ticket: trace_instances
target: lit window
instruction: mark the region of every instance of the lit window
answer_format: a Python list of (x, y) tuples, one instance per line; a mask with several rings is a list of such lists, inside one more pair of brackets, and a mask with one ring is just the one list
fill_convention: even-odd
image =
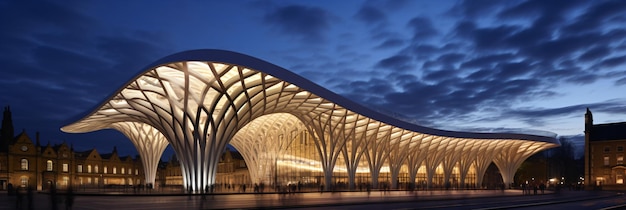
[(52, 160), (47, 160), (46, 169), (48, 171), (52, 171), (53, 169), (53, 164)]
[(609, 158), (610, 157), (606, 156), (604, 158), (604, 166), (609, 166), (610, 162), (609, 164)]
[(28, 160), (24, 158), (25, 159), (21, 159), (21, 170), (29, 170), (29, 167)]
[(99, 178), (97, 177), (94, 178), (94, 183), (97, 184), (99, 184)]
[(91, 165), (88, 165), (87, 168), (87, 173), (91, 173), (92, 172), (92, 168)]
[(63, 163), (65, 164), (62, 164), (62, 171), (64, 172), (68, 172), (68, 168), (69, 168), (67, 163)]
[(135, 169), (135, 175), (138, 175), (138, 169)]
[(113, 174), (117, 174), (117, 172), (116, 167), (113, 167)]
[(121, 174), (125, 174), (125, 168), (121, 168)]
[(621, 155), (617, 155), (617, 160), (616, 164), (618, 165), (622, 165), (623, 163), (623, 159), (624, 159), (623, 155), (619, 154)]
[(64, 176), (62, 180), (62, 186), (67, 186), (69, 182), (69, 178), (66, 176)]
[(99, 169), (98, 165), (95, 165), (94, 168), (95, 173), (99, 173)]
[(20, 178), (21, 186), (22, 187), (27, 187), (28, 183), (28, 178), (27, 176), (23, 176)]
[(103, 172), (104, 174), (108, 173), (108, 169), (107, 166), (104, 166), (104, 171)]
[(78, 166), (77, 164), (77, 171), (78, 173), (82, 173), (83, 171), (83, 167), (80, 163)]
[(617, 174), (616, 177), (616, 184), (624, 184), (623, 174)]
[(88, 177), (87, 180), (87, 184), (92, 184), (92, 180), (91, 177)]

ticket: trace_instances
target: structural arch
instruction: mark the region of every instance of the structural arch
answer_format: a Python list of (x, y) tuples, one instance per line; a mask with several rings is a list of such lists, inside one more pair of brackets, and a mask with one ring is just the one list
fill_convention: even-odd
[[(446, 178), (462, 156), (446, 157), (449, 152), (473, 152), (481, 149), (484, 141), (496, 142), (493, 151), (500, 154), (490, 158), (497, 161), (498, 167), (509, 172), (519, 167), (520, 161), (541, 150), (560, 145), (553, 136), (548, 136), (508, 133), (483, 133), (450, 131), (425, 127), (406, 122), (372, 110), (347, 99), (280, 67), (246, 55), (222, 50), (194, 50), (175, 54), (159, 60), (144, 69), (95, 108), (71, 121), (61, 129), (66, 132), (75, 133), (87, 132), (110, 128), (120, 130), (133, 140), (142, 158), (160, 156), (160, 148), (169, 143), (173, 148), (182, 166), (183, 182), (187, 190), (199, 191), (214, 183), (217, 166), (221, 153), (240, 130), (257, 118), (275, 113), (289, 113), (301, 121), (304, 128), (310, 135), (316, 146), (326, 188), (330, 187), (332, 174), (338, 161), (345, 161), (349, 174), (355, 171), (356, 158), (367, 157), (373, 183), (383, 164), (392, 164), (396, 177), (401, 164), (420, 162), (426, 164), (430, 172), (441, 165), (446, 165)], [(143, 161), (146, 177), (153, 177), (155, 163)], [(507, 173), (504, 181), (512, 180), (513, 174)], [(471, 147), (461, 151), (454, 146)], [(520, 155), (507, 155), (506, 152), (516, 152)], [(414, 170), (416, 166), (408, 166)]]

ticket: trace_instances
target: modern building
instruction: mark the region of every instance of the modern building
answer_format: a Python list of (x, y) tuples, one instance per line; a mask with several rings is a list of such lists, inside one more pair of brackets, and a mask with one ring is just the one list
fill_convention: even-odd
[(593, 124), (593, 117), (591, 112), (588, 108), (585, 115), (585, 175), (584, 179), (586, 189), (624, 190), (626, 190), (625, 179), (626, 166), (624, 161), (626, 142), (626, 122), (622, 122), (602, 124)]
[[(223, 154), (219, 161), (216, 176), (216, 182), (213, 190), (217, 192), (238, 192), (242, 191), (242, 185), (245, 185), (251, 188), (254, 184), (251, 181), (245, 160), (238, 152), (227, 149)], [(182, 166), (175, 156), (174, 156), (167, 161), (161, 164), (158, 169), (155, 181), (155, 185), (165, 191), (179, 191), (183, 186)]]
[(170, 143), (182, 167), (183, 184), (187, 190), (198, 191), (217, 183), (216, 174), (221, 153), (229, 143), (242, 154), (249, 169), (251, 182), (278, 186), (293, 183), (320, 185), (327, 190), (339, 185), (345, 185), (352, 189), (365, 182), (373, 187), (426, 186), (482, 186), (483, 173), (491, 163), (496, 163), (504, 183), (510, 184), (517, 169), (526, 158), (542, 150), (559, 146), (554, 136), (531, 135), (527, 134), (459, 132), (430, 128), (406, 122), (372, 110), (336, 94), (302, 77), (270, 63), (243, 54), (220, 50), (194, 50), (171, 55), (157, 61), (143, 69), (94, 109), (74, 119), (61, 128), (64, 132), (79, 133), (111, 128), (124, 133), (134, 144), (142, 158), (147, 183), (154, 183), (159, 160), (165, 147)]

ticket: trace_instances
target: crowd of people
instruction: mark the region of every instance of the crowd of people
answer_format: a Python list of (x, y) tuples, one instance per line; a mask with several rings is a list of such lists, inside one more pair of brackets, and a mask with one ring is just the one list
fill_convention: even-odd
[[(10, 182), (8, 185), (8, 195), (15, 198), (15, 209), (26, 209), (30, 210), (35, 209), (34, 196), (34, 190), (32, 186), (24, 187), (14, 187)], [(51, 185), (49, 191), (48, 191), (50, 203), (49, 202), (50, 209), (54, 210), (58, 210), (61, 205), (65, 207), (66, 210), (71, 210), (73, 206), (75, 196), (72, 188), (70, 187), (66, 189), (63, 193), (59, 193), (55, 185)]]

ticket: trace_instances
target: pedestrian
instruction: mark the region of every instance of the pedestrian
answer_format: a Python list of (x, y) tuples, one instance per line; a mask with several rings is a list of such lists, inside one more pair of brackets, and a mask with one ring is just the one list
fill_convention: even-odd
[(52, 184), (50, 187), (50, 193), (51, 209), (56, 210), (58, 209), (57, 202), (58, 202), (57, 197), (57, 192), (55, 184)]
[(34, 190), (32, 186), (29, 186), (27, 190), (27, 196), (28, 208), (29, 210), (33, 210), (34, 208), (33, 195), (34, 197), (33, 192)]
[(18, 187), (18, 189), (17, 187), (15, 191), (16, 197), (16, 209), (22, 209), (23, 205), (23, 196), (21, 192), (20, 187)]
[(66, 193), (66, 194), (65, 204), (66, 210), (71, 210), (73, 205), (74, 199), (74, 195), (72, 187), (69, 187)]

